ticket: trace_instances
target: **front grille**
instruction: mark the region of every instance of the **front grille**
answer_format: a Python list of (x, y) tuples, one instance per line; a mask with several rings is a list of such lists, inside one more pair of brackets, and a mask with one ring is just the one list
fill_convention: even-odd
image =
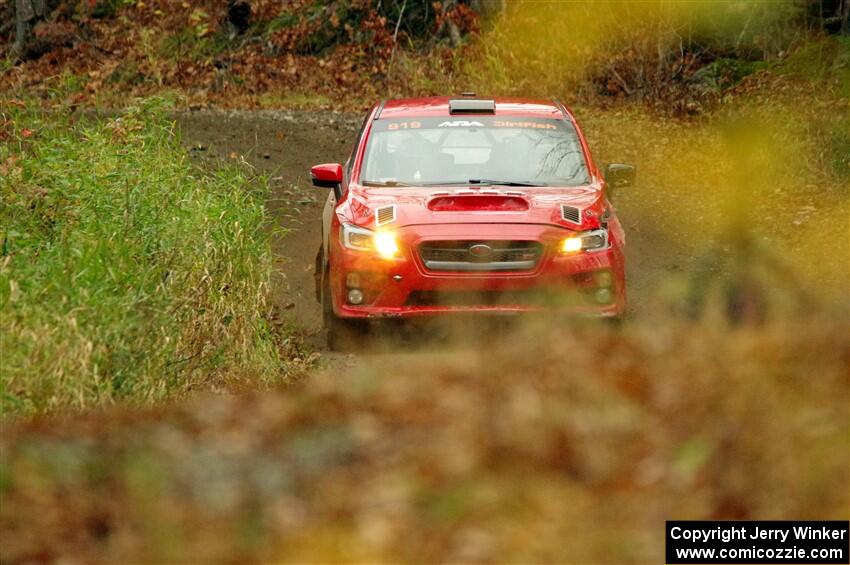
[(493, 241), (471, 240), (448, 240), (446, 241), (430, 241), (422, 244), (419, 249), (420, 256), (427, 269), (434, 271), (520, 271), (534, 269), (542, 253), (542, 243), (531, 241)]

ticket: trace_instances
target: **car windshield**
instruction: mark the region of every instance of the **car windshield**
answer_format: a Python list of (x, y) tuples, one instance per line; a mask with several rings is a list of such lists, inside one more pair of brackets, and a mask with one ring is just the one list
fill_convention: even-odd
[(411, 186), (465, 184), (480, 184), (530, 186), (572, 186), (589, 183), (583, 152), (575, 128), (568, 121), (556, 119), (515, 118), (473, 115), (458, 117), (432, 117), (397, 119), (380, 119), (375, 122), (370, 133), (360, 180), (362, 184), (381, 186)]

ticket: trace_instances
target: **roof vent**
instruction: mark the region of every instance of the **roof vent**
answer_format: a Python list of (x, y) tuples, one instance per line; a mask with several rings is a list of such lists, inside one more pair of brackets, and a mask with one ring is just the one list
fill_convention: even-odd
[(465, 98), (463, 99), (451, 99), (449, 102), (449, 108), (450, 114), (495, 114), (495, 100), (470, 99)]

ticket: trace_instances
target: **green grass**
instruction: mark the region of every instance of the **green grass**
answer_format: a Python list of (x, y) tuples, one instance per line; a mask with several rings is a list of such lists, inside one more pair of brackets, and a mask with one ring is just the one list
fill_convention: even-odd
[(5, 73), (14, 67), (15, 59), (10, 55), (6, 55), (0, 59), (0, 75)]
[(808, 41), (782, 61), (776, 64), (774, 69), (778, 74), (794, 76), (810, 81), (814, 84), (824, 86), (830, 83), (836, 84), (842, 88), (841, 93), (845, 96), (850, 95), (850, 91), (844, 90), (850, 80), (850, 38), (825, 36)]
[(266, 34), (271, 34), (281, 29), (294, 27), (298, 22), (299, 19), (297, 14), (293, 12), (285, 12), (265, 24), (264, 29), (261, 28), (259, 31)]
[(230, 47), (231, 43), (224, 32), (218, 32), (207, 35), (199, 36), (196, 29), (188, 27), (161, 40), (156, 52), (156, 56), (165, 60), (172, 60), (177, 61), (186, 59), (194, 61), (199, 61), (212, 58), (224, 52)]
[(14, 109), (11, 115), (12, 141), (0, 147), (0, 312), (0, 407), (3, 413), (41, 413), (57, 409), (79, 409), (120, 400), (148, 403), (197, 389), (250, 381), (272, 381), (281, 377), (281, 365), (274, 338), (265, 320), (271, 258), (263, 199), (265, 187), (262, 179), (249, 181), (244, 170), (231, 165), (208, 173), (192, 165), (165, 115), (166, 103), (154, 99), (109, 120), (86, 119), (62, 113), (45, 114), (31, 109)]

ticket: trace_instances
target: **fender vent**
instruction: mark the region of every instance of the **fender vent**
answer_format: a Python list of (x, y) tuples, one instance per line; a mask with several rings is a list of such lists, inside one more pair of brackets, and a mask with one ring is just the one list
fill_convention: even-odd
[(389, 223), (393, 222), (395, 219), (395, 208), (394, 204), (389, 206), (386, 206), (376, 209), (376, 226), (380, 226)]
[(562, 218), (567, 221), (577, 224), (581, 224), (581, 209), (573, 206), (567, 205), (562, 205), (561, 209), (562, 211)]

